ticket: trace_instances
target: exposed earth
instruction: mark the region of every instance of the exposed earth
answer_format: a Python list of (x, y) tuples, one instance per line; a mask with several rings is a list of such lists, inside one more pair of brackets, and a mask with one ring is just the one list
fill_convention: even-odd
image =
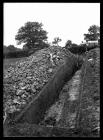
[[(30, 124), (26, 122), (24, 123), (18, 123), (12, 126), (6, 126), (6, 123), (4, 123), (5, 135), (14, 136), (29, 136), (27, 137), (36, 136), (41, 136), (46, 137), (50, 136), (54, 137), (59, 136), (64, 136), (62, 137), (71, 136), (73, 137), (78, 136), (82, 137), (85, 136), (99, 136), (100, 126), (100, 115), (99, 117), (100, 111), (100, 56), (100, 52), (99, 48), (88, 51), (83, 64), (81, 68), (77, 70), (71, 79), (65, 84), (60, 92), (58, 99), (51, 105), (49, 109), (46, 110), (45, 115), (42, 121), (37, 124)], [(44, 49), (39, 51), (22, 61), (22, 60), (18, 62), (14, 65), (10, 67), (6, 70), (4, 72), (3, 84), (4, 88), (3, 87), (4, 92), (3, 97), (4, 113), (6, 109), (8, 116), (8, 121), (13, 119), (17, 117), (17, 115), (21, 113), (25, 108), (28, 104), (30, 102), (34, 99), (50, 80), (56, 72), (57, 72), (61, 65), (65, 64), (65, 61), (68, 55), (72, 56), (70, 52), (67, 53), (64, 48), (56, 47), (58, 48), (50, 47), (52, 48)], [(53, 62), (50, 59), (50, 52), (56, 56)], [(6, 127), (9, 130), (6, 133)], [(77, 132), (78, 129), (81, 132)], [(69, 62), (72, 63), (74, 62)]]

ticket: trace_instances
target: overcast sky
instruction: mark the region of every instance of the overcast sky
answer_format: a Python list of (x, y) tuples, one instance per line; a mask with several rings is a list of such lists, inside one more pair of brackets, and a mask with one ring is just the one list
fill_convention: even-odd
[(80, 44), (84, 39), (84, 38), (83, 34), (88, 32), (88, 28), (92, 25), (94, 24), (100, 26), (100, 4), (98, 3), (4, 3), (4, 45), (8, 45), (7, 46), (11, 44), (16, 46), (17, 47), (22, 47), (22, 45), (17, 45), (17, 43), (15, 40), (15, 36), (17, 33), (19, 28), (29, 21), (33, 22), (37, 21), (38, 22), (42, 22), (43, 24), (43, 29), (47, 31), (48, 33), (48, 42), (52, 42), (55, 36), (56, 37), (60, 37), (62, 40), (60, 44), (60, 45), (64, 46), (67, 40), (72, 40), (73, 44), (74, 43)]

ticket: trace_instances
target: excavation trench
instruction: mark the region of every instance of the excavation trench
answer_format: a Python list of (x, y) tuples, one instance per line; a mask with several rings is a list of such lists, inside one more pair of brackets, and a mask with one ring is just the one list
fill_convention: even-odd
[[(71, 79), (74, 75), (77, 70), (80, 69), (81, 66), (83, 62), (83, 60), (80, 56), (79, 58), (73, 55), (74, 56), (68, 56), (64, 64), (58, 68), (57, 72), (55, 74), (46, 85), (41, 91), (27, 106), (13, 121), (14, 126), (18, 124), (20, 123), (39, 124), (44, 117), (46, 110), (58, 99), (60, 92), (67, 81), (71, 80)], [(7, 136), (8, 135), (7, 129), (4, 128), (5, 134), (3, 135)], [(12, 128), (8, 129), (11, 130), (13, 129), (13, 131), (17, 130), (15, 128), (15, 127)], [(4, 127), (8, 127), (5, 125), (7, 125), (5, 121)], [(15, 132), (10, 132), (13, 134)]]
[(57, 99), (61, 90), (65, 83), (71, 79), (75, 73), (81, 66), (83, 61), (82, 58), (79, 58), (79, 60), (76, 56), (72, 55), (74, 56), (67, 57), (66, 62), (66, 63), (59, 68), (56, 73), (43, 89), (41, 91), (28, 105), (21, 113), (22, 114), (18, 115), (14, 121), (15, 122), (27, 122), (32, 124), (33, 123), (37, 124), (43, 119), (45, 112)]
[(42, 124), (48, 126), (48, 125), (51, 126), (66, 127), (71, 128), (75, 128), (77, 112), (77, 110), (79, 102), (78, 103), (79, 99), (79, 92), (81, 80), (81, 70), (79, 70), (76, 72), (75, 73), (71, 79), (72, 80), (67, 81), (67, 83), (65, 84), (60, 92), (58, 100), (46, 111), (45, 116), (43, 120), (40, 124)]
[[(92, 70), (94, 70), (93, 64), (91, 64), (87, 58), (83, 64), (83, 60), (84, 61), (81, 57), (77, 58), (75, 55), (68, 57), (67, 56), (66, 63), (59, 68), (56, 73), (52, 78), (36, 97), (29, 104), (16, 118), (14, 121), (14, 125), (10, 126), (9, 128), (4, 130), (4, 136), (35, 136), (48, 136), (60, 136), (70, 136), (74, 137), (81, 136), (81, 137), (86, 136), (94, 136), (94, 134), (95, 133), (91, 131), (90, 127), (94, 127), (94, 121), (90, 119), (90, 115), (94, 116), (94, 112), (97, 116), (95, 108), (98, 107), (98, 97), (99, 89), (97, 86), (98, 81), (99, 83), (98, 76), (98, 62), (95, 66), (95, 71)], [(59, 122), (60, 126), (58, 125), (54, 126), (40, 125), (39, 123), (44, 119), (45, 113), (55, 102), (58, 98), (60, 94), (60, 93), (64, 87), (68, 82), (72, 81), (71, 82), (71, 87), (69, 87), (69, 99), (67, 94), (66, 99), (64, 103), (61, 115), (61, 118)], [(70, 122), (78, 122), (77, 123), (74, 128), (67, 125), (69, 124), (70, 126)], [(95, 118), (91, 117), (95, 120), (95, 124), (97, 125), (98, 118), (97, 117)], [(94, 106), (94, 94), (95, 96), (95, 105), (96, 107), (92, 109), (91, 107)], [(84, 81), (88, 84), (88, 89), (86, 85), (85, 86), (84, 88), (84, 84), (83, 80)], [(87, 69), (88, 69), (87, 73), (83, 72)], [(83, 84), (84, 89), (80, 88)], [(78, 91), (78, 86), (79, 88), (83, 90)], [(95, 93), (96, 88), (98, 89), (97, 93)], [(83, 79), (87, 77), (87, 81)], [(94, 71), (96, 74), (94, 77)], [(74, 118), (74, 120), (72, 121), (70, 120)], [(98, 58), (95, 62), (100, 58), (96, 57)], [(90, 123), (93, 121), (93, 124)], [(86, 75), (85, 77), (82, 75)], [(96, 81), (97, 79), (97, 83), (95, 83)], [(81, 126), (80, 128), (77, 126)], [(89, 104), (90, 107), (88, 107)], [(76, 113), (76, 118), (75, 116)], [(6, 127), (6, 122), (5, 125)]]

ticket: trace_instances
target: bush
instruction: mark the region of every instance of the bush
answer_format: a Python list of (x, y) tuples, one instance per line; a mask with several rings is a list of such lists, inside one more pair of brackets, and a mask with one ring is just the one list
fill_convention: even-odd
[(28, 52), (26, 51), (21, 50), (21, 51), (10, 52), (6, 53), (3, 54), (3, 58), (13, 58), (26, 57), (28, 56)]
[(82, 55), (87, 51), (88, 51), (95, 48), (100, 47), (96, 45), (92, 46), (88, 46), (84, 44), (85, 45), (81, 45), (71, 44), (73, 45), (69, 48), (68, 49), (70, 52), (75, 54)]
[(69, 48), (69, 51), (75, 54), (80, 54), (78, 55), (85, 53), (86, 49), (86, 47), (82, 46), (71, 46), (73, 47)]

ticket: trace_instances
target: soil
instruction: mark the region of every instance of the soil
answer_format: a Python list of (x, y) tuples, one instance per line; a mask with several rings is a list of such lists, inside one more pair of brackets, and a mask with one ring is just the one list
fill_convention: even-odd
[[(45, 115), (42, 121), (38, 124), (33, 124), (25, 123), (17, 124), (10, 126), (10, 127), (5, 135), (10, 136), (21, 136), (32, 137), (30, 136), (37, 137), (51, 137), (49, 136), (56, 137), (62, 137), (60, 136), (67, 137), (99, 137), (100, 127), (100, 71), (100, 52), (99, 48), (91, 50), (87, 54), (85, 60), (80, 70), (77, 71), (72, 78), (72, 79), (67, 82), (62, 89), (59, 95), (58, 100), (54, 102), (51, 106), (45, 113)], [(17, 97), (17, 93), (21, 95), (22, 95), (25, 93), (31, 97), (28, 101), (32, 100), (34, 92), (32, 91), (33, 92), (28, 91), (28, 82), (30, 82), (29, 86), (34, 84), (33, 83), (37, 84), (33, 90), (35, 89), (36, 90), (35, 97), (53, 75), (56, 71), (57, 67), (64, 63), (65, 63), (65, 59), (67, 55), (64, 51), (60, 49), (60, 61), (57, 61), (57, 65), (52, 67), (50, 65), (50, 63), (46, 63), (48, 59), (43, 59), (42, 55), (40, 54), (44, 54), (48, 51), (45, 51), (45, 50), (35, 54), (35, 56), (28, 57), (28, 61), (25, 61), (21, 63), (23, 64), (18, 63), (18, 66), (14, 69), (12, 71), (11, 67), (4, 75), (4, 106), (9, 104), (7, 104), (8, 101), (10, 105), (8, 110), (10, 110), (10, 106), (13, 106), (14, 101)], [(48, 73), (47, 71), (45, 75), (43, 72), (45, 64), (46, 64), (46, 68), (49, 67), (47, 68), (52, 68), (53, 72), (53, 73), (50, 72), (48, 78), (45, 77), (49, 74)], [(19, 107), (21, 110), (21, 106), (17, 107), (18, 103), (17, 102), (14, 108), (18, 109)], [(41, 88), (37, 88), (40, 83), (44, 83), (42, 82), (46, 83), (39, 87)], [(42, 79), (43, 74), (45, 76), (43, 80)], [(23, 78), (20, 78), (22, 74), (23, 74)], [(28, 71), (29, 75), (26, 75)], [(31, 75), (32, 72), (35, 75)], [(46, 79), (48, 81), (44, 82)], [(26, 101), (25, 105), (28, 103)], [(42, 66), (41, 68), (41, 64), (43, 64)], [(42, 70), (42, 74), (40, 74), (41, 72)], [(38, 80), (38, 84), (36, 83)], [(47, 55), (46, 53), (45, 58)], [(38, 76), (35, 78), (33, 77)], [(39, 71), (40, 68), (40, 73)], [(15, 80), (16, 77), (16, 82)], [(39, 80), (36, 79), (38, 78)]]

